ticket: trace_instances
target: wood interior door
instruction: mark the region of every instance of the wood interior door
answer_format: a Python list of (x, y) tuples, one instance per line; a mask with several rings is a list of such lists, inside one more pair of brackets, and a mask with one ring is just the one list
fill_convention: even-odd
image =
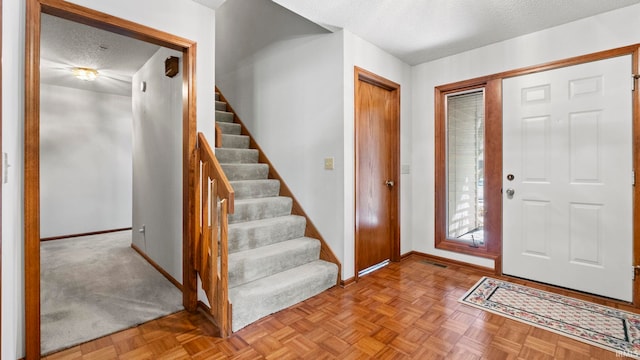
[(355, 222), (356, 226), (355, 243), (356, 274), (386, 261), (398, 261), (400, 257), (399, 242), (399, 128), (400, 121), (399, 112), (399, 85), (362, 69), (355, 68), (355, 154), (356, 158), (355, 191)]

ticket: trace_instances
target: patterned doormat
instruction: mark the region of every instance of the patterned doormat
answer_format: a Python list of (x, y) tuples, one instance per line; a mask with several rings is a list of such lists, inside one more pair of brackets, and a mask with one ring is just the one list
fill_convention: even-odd
[(612, 351), (621, 356), (627, 356), (640, 359), (640, 315), (608, 307), (491, 278), (484, 277), (458, 301), (468, 305), (516, 320)]

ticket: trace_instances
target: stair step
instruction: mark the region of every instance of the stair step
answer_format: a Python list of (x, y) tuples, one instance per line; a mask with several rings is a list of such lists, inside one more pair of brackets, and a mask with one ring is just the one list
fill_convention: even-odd
[(262, 180), (250, 180), (230, 181), (231, 185), (234, 190), (236, 200), (254, 198), (274, 197), (279, 195), (280, 185), (280, 181), (272, 179), (266, 179)]
[(320, 293), (336, 285), (338, 268), (335, 264), (319, 260), (312, 262), (263, 278), (229, 289), (229, 295), (232, 305), (232, 331), (236, 331), (261, 318), (286, 308)]
[[(220, 164), (225, 174), (230, 181), (245, 180), (252, 180), (265, 179), (268, 177), (269, 167), (267, 164), (259, 163), (252, 164), (248, 163), (244, 164), (234, 163), (230, 163), (226, 164)], [(221, 149), (217, 149), (216, 154)]]
[(227, 148), (231, 148), (248, 149), (250, 140), (249, 136), (243, 135), (232, 135), (222, 133), (222, 146), (220, 147)]
[(235, 201), (234, 206), (234, 214), (227, 215), (229, 224), (247, 221), (257, 220), (289, 215), (291, 214), (292, 204), (292, 199), (288, 197), (272, 197), (253, 199), (244, 199)]
[(255, 249), (246, 250), (229, 255), (229, 266), (228, 271), (230, 288), (237, 286), (293, 268), (313, 261), (319, 259), (320, 247), (320, 240), (304, 237), (271, 244)]
[(242, 134), (241, 133), (241, 125), (236, 123), (218, 122), (217, 123), (217, 124), (223, 134), (238, 135)]
[(214, 96), (214, 100), (216, 101), (220, 101), (220, 94), (219, 92), (215, 92)]
[(234, 117), (233, 113), (229, 112), (216, 110), (215, 113), (215, 121), (220, 122), (224, 122), (233, 123), (234, 121)]
[(245, 250), (257, 248), (282, 241), (303, 237), (306, 229), (306, 220), (303, 216), (290, 215), (273, 218), (229, 224), (229, 239), (228, 252), (232, 253)]
[(217, 148), (215, 152), (215, 156), (221, 164), (236, 163), (257, 163), (259, 154), (257, 149), (244, 149), (222, 148)]
[(216, 100), (215, 103), (215, 110), (223, 111), (227, 111), (227, 103), (225, 102), (220, 101)]

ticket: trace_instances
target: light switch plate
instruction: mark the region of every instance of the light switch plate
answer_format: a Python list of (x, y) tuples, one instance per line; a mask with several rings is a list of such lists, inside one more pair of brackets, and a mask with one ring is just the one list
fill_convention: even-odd
[(410, 165), (408, 164), (402, 164), (401, 167), (401, 174), (410, 174)]
[(333, 170), (334, 168), (334, 158), (332, 157), (328, 157), (324, 159), (324, 169), (329, 170)]

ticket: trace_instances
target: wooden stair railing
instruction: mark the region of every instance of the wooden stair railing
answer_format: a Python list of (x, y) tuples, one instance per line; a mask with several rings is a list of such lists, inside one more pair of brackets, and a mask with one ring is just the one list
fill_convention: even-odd
[(234, 191), (229, 182), (206, 139), (202, 133), (198, 133), (198, 146), (194, 154), (196, 167), (195, 177), (196, 181), (195, 192), (195, 214), (194, 235), (195, 255), (194, 264), (202, 282), (202, 287), (207, 296), (210, 307), (210, 314), (219, 329), (221, 338), (228, 337), (231, 333), (231, 307), (228, 294), (228, 214), (234, 213)]

